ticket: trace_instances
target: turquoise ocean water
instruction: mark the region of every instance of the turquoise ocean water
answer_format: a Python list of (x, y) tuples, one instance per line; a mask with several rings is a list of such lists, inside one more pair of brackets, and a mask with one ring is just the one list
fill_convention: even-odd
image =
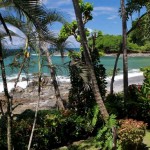
[[(140, 72), (140, 70), (139, 70), (141, 67), (150, 66), (150, 57), (141, 57), (137, 56), (139, 57), (129, 57), (128, 60), (129, 77), (138, 75)], [(65, 81), (69, 81), (69, 77), (68, 64), (70, 60), (66, 55), (63, 59), (59, 56), (52, 56), (52, 60), (53, 64), (55, 64), (57, 68), (57, 74), (59, 78), (60, 76), (60, 80)], [(4, 62), (5, 62), (7, 79), (8, 81), (12, 79), (16, 78), (19, 70), (17, 69), (12, 69), (9, 67), (7, 66), (13, 61), (14, 57), (12, 56), (7, 58), (6, 58)], [(100, 58), (101, 62), (101, 64), (103, 64), (106, 69), (107, 74), (110, 70), (112, 70), (115, 62), (115, 56), (104, 56)], [(38, 72), (38, 64), (37, 62), (38, 58), (36, 54), (32, 54), (30, 59), (32, 66), (29, 67), (29, 75), (31, 75)], [(49, 70), (46, 65), (47, 65), (45, 61), (43, 62), (42, 73), (47, 74), (49, 74)], [(120, 57), (119, 59), (118, 66), (119, 70), (120, 68), (120, 73), (118, 74), (122, 74), (122, 68), (123, 64), (122, 61), (122, 57)], [(0, 91), (4, 90), (3, 89), (2, 84), (1, 75), (0, 76)], [(22, 73), (21, 79), (24, 76), (26, 76), (25, 73)], [(24, 84), (25, 87), (25, 84), (23, 82), (19, 84)], [(11, 85), (10, 87), (12, 87)], [(0, 72), (1, 73), (1, 70)]]
[[(64, 56), (63, 60), (60, 56), (52, 56), (52, 61), (55, 66), (56, 66), (57, 70), (57, 75), (64, 76), (68, 76), (69, 74), (68, 69), (68, 65), (70, 60), (69, 57), (65, 56)], [(150, 57), (141, 57), (137, 56), (139, 57), (129, 57), (128, 60), (128, 66), (129, 72), (139, 71), (139, 70), (141, 67), (150, 66)], [(101, 64), (103, 64), (106, 69), (107, 73), (108, 72), (113, 69), (115, 61), (116, 56), (104, 56), (100, 58), (101, 62)], [(29, 74), (37, 73), (38, 71), (38, 58), (36, 54), (32, 54), (30, 59), (31, 65), (29, 68)], [(18, 73), (18, 70), (16, 69), (11, 69), (8, 65), (13, 62), (14, 57), (12, 56), (5, 59), (6, 73), (8, 77), (11, 76), (12, 76)], [(48, 74), (49, 74), (49, 70), (46, 66), (46, 61), (43, 62), (42, 72)], [(120, 73), (122, 72), (122, 68), (123, 64), (122, 61), (122, 57), (120, 57), (118, 63), (118, 68), (120, 69)]]

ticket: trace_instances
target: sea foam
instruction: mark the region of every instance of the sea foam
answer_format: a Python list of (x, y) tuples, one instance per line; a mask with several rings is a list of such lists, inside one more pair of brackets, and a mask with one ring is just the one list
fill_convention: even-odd
[[(139, 76), (143, 76), (143, 72), (142, 72), (138, 69), (131, 69), (133, 70), (129, 70), (128, 73), (128, 78), (136, 77)], [(12, 75), (7, 77), (8, 84), (8, 88), (9, 92), (13, 87), (14, 89), (14, 87), (15, 82), (12, 80), (17, 78), (17, 75)], [(57, 79), (58, 83), (70, 83), (70, 77), (68, 76), (57, 76)], [(23, 76), (24, 77), (26, 78), (25, 74), (21, 74), (19, 82), (17, 83), (17, 87), (18, 86), (22, 88), (26, 88), (27, 86), (27, 81), (21, 81)], [(115, 81), (119, 80), (123, 80), (123, 74), (124, 73), (120, 72), (121, 73), (115, 76)], [(1, 93), (4, 89), (3, 88), (3, 84), (1, 79), (0, 82), (0, 91)], [(110, 76), (105, 79), (107, 80), (105, 81), (110, 82), (112, 77)], [(30, 82), (32, 82), (32, 78), (30, 74), (29, 77), (30, 75)]]

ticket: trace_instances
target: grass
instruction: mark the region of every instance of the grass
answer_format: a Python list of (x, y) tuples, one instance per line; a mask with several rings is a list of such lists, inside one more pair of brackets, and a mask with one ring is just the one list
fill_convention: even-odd
[(58, 149), (56, 150), (99, 150), (97, 147), (97, 143), (94, 138), (90, 138), (86, 140), (82, 140), (75, 142), (73, 142), (73, 144), (67, 147), (65, 146)]
[(146, 144), (149, 149), (150, 149), (150, 130), (148, 130), (147, 129), (146, 134), (143, 140), (143, 143)]

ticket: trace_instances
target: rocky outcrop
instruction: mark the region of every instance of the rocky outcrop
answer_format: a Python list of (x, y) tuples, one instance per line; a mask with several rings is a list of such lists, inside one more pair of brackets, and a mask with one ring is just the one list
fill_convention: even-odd
[[(14, 113), (19, 113), (25, 110), (26, 109), (32, 109), (34, 110), (36, 106), (38, 99), (38, 81), (35, 77), (32, 82), (29, 82), (28, 86), (24, 89), (18, 86), (17, 87), (15, 90), (13, 89), (10, 94), (13, 96), (13, 104), (15, 105), (19, 103), (23, 105), (19, 105), (13, 112)], [(56, 101), (55, 92), (52, 84), (51, 79), (50, 77), (44, 77), (43, 79), (42, 77), (41, 89), (39, 105), (39, 109), (50, 109), (55, 107), (56, 105)], [(59, 85), (61, 96), (66, 101), (68, 98), (68, 92), (70, 88), (70, 83), (65, 82), (63, 83), (59, 83)]]

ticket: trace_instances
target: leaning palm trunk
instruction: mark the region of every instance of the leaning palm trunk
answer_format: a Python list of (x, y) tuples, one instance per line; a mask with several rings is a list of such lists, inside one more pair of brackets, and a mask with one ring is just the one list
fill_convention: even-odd
[[(85, 59), (85, 63), (87, 64), (89, 70), (92, 83), (92, 87), (93, 93), (95, 97), (96, 102), (100, 110), (101, 116), (102, 114), (102, 119), (106, 122), (109, 117), (109, 115), (102, 99), (98, 86), (95, 73), (94, 70), (94, 68), (92, 64), (92, 61), (90, 53), (88, 46), (85, 32), (83, 23), (82, 18), (82, 16), (79, 5), (79, 1), (77, 0), (72, 0), (73, 2), (75, 12), (78, 25), (79, 32), (81, 37), (81, 43), (83, 47), (84, 50), (83, 53)], [(116, 148), (116, 128), (114, 127), (112, 128), (113, 140), (113, 149), (115, 150)]]
[(90, 53), (87, 42), (86, 36), (84, 31), (84, 27), (82, 19), (82, 17), (80, 9), (78, 0), (72, 0), (74, 5), (75, 12), (78, 25), (79, 32), (81, 37), (81, 43), (84, 49), (83, 54), (85, 59), (85, 63), (87, 64), (91, 77), (93, 93), (94, 93), (95, 99), (100, 109), (101, 114), (103, 119), (106, 121), (108, 119), (109, 115), (105, 106), (102, 99), (98, 86), (94, 70), (92, 63), (92, 61)]
[(53, 85), (54, 86), (55, 94), (57, 101), (57, 105), (60, 110), (64, 110), (65, 108), (63, 104), (62, 98), (61, 97), (59, 88), (56, 77), (56, 72), (54, 66), (52, 64), (49, 54), (49, 52), (46, 52), (48, 64), (49, 64), (50, 71)]
[(18, 82), (23, 69), (24, 65), (26, 61), (26, 57), (24, 57), (23, 62), (22, 64), (19, 72), (16, 80), (14, 86), (14, 90), (16, 87)]
[(120, 49), (117, 54), (114, 67), (113, 72), (112, 79), (111, 77), (110, 90), (110, 94), (113, 94), (114, 92), (114, 81), (116, 73), (118, 61), (122, 50), (122, 43), (120, 46)]
[(0, 39), (0, 62), (2, 75), (2, 79), (3, 83), (5, 96), (7, 101), (7, 142), (8, 150), (12, 150), (12, 133), (11, 135), (12, 131), (12, 119), (11, 115), (12, 111), (11, 113), (12, 109), (11, 110), (12, 106), (12, 99), (9, 94), (8, 91), (6, 76), (4, 63), (2, 51), (2, 44)]
[(44, 53), (45, 53), (47, 58), (48, 64), (50, 71), (51, 76), (53, 85), (54, 86), (55, 94), (57, 102), (58, 109), (60, 110), (64, 110), (65, 108), (63, 104), (62, 98), (61, 97), (59, 88), (56, 77), (56, 73), (55, 68), (52, 63), (50, 56), (50, 54), (47, 48), (47, 46), (46, 48), (44, 42), (41, 42), (40, 45), (42, 49), (43, 51), (44, 49)]

